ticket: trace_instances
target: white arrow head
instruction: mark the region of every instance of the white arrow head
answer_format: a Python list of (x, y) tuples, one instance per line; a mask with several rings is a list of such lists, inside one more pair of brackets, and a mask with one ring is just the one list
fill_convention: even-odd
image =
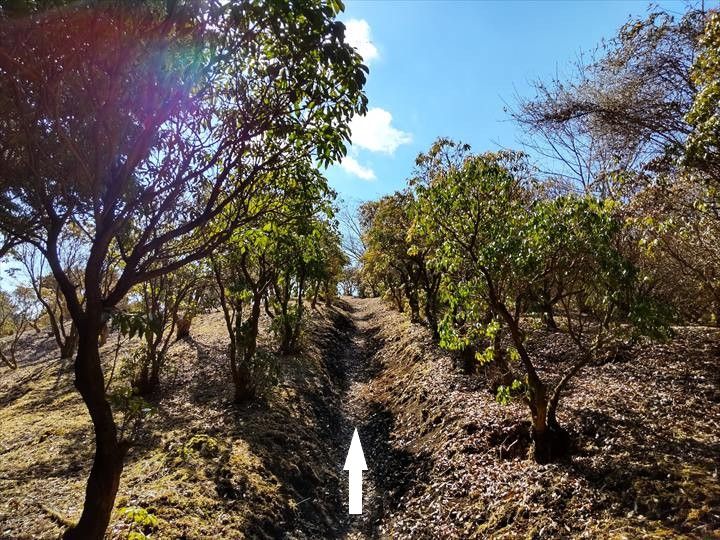
[(367, 470), (367, 465), (364, 456), (357, 428), (354, 432), (343, 470), (349, 471), (354, 470)]

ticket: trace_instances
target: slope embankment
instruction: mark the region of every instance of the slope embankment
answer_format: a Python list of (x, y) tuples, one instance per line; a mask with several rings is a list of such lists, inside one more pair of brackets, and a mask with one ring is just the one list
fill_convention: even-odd
[[(710, 328), (683, 328), (671, 342), (642, 348), (627, 361), (588, 368), (568, 390), (559, 419), (572, 432), (577, 448), (566, 462), (540, 466), (526, 458), (530, 443), (523, 404), (499, 405), (489, 390), (484, 371), (468, 377), (455, 368), (453, 358), (433, 344), (428, 331), (378, 299), (347, 299), (312, 313), (303, 354), (293, 357), (276, 356), (266, 320), (259, 349), (270, 369), (263, 398), (246, 405), (234, 405), (226, 366), (224, 324), (218, 312), (196, 320), (190, 340), (174, 343), (160, 393), (153, 398), (154, 414), (145, 421), (129, 454), (108, 536), (119, 539), (142, 533), (151, 538), (597, 538), (717, 537), (720, 533), (720, 489), (716, 459), (720, 452), (720, 335)], [(79, 512), (93, 448), (88, 416), (72, 385), (71, 370), (59, 362), (50, 337), (29, 336), (18, 369), (0, 375), (0, 538), (57, 538)], [(364, 513), (358, 517), (347, 514), (347, 474), (342, 468), (354, 427), (359, 430), (369, 471), (364, 474)], [(557, 375), (571, 350), (556, 336), (532, 330), (529, 345), (545, 377)], [(113, 335), (103, 351), (109, 374), (116, 354)]]
[[(151, 538), (332, 538), (349, 530), (342, 463), (349, 439), (344, 437), (350, 424), (344, 419), (342, 401), (347, 385), (342, 361), (355, 331), (346, 303), (338, 307), (317, 309), (310, 318), (304, 352), (299, 356), (278, 357), (266, 320), (260, 340), (260, 353), (269, 367), (263, 397), (249, 404), (234, 405), (225, 352), (226, 334), (219, 312), (199, 317), (192, 325), (191, 339), (173, 344), (159, 394), (149, 399), (154, 411), (143, 424), (128, 455), (108, 535), (116, 539), (143, 534)], [(83, 405), (73, 387), (71, 365), (59, 363), (51, 336), (33, 334), (24, 342), (18, 368), (0, 375), (0, 539), (59, 538), (66, 525), (79, 516), (93, 449), (91, 426)], [(107, 374), (114, 373), (111, 388), (122, 378), (121, 361), (115, 367), (117, 336), (112, 335), (102, 351)], [(118, 359), (134, 344), (121, 342)]]
[[(358, 377), (348, 402), (362, 435), (369, 439), (367, 458), (372, 485), (368, 493), (377, 521), (372, 532), (384, 538), (720, 538), (720, 488), (717, 463), (720, 445), (720, 334), (716, 329), (701, 327), (678, 328), (676, 337), (668, 343), (642, 345), (625, 361), (590, 367), (581, 373), (565, 394), (558, 420), (571, 431), (575, 444), (574, 454), (564, 462), (540, 466), (527, 458), (529, 444), (527, 413), (522, 403), (498, 404), (488, 388), (488, 374), (465, 375), (455, 368), (453, 358), (434, 345), (426, 328), (411, 322), (377, 299), (352, 301), (362, 341), (354, 348), (362, 352), (364, 377)], [(557, 335), (528, 327), (529, 347), (538, 360), (543, 378), (554, 379), (572, 355), (572, 346)]]

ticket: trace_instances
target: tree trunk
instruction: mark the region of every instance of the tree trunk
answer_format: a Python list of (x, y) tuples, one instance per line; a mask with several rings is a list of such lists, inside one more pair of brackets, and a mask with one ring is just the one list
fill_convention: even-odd
[(426, 291), (425, 312), (428, 325), (432, 333), (433, 339), (438, 340), (440, 336), (439, 334), (437, 313), (436, 304), (435, 300), (430, 291)]
[(389, 290), (394, 301), (396, 305), (398, 312), (403, 313), (404, 311), (404, 305), (402, 299), (402, 293), (398, 291), (397, 287), (390, 286)]
[(406, 294), (410, 308), (411, 314), (411, 321), (416, 323), (420, 321), (420, 308), (418, 299), (416, 289), (408, 284), (406, 287)]
[(244, 335), (241, 312), (238, 312), (235, 325), (234, 335), (234, 342), (230, 348), (230, 359), (234, 388), (234, 402), (241, 403), (254, 399), (256, 391), (252, 374), (247, 359), (247, 350), (246, 335)]
[(305, 272), (303, 268), (300, 275), (296, 300), (297, 303), (296, 308), (296, 315), (292, 331), (291, 348), (291, 352), (298, 352), (300, 345), (300, 336), (302, 329), (302, 322), (304, 314), (304, 304), (303, 304), (305, 284)]
[(14, 353), (12, 352), (7, 355), (0, 349), (0, 361), (4, 364), (10, 369), (17, 369), (17, 363), (14, 357)]
[(290, 278), (287, 274), (283, 287), (280, 292), (281, 319), (281, 340), (279, 349), (282, 355), (286, 355), (290, 353), (292, 332), (293, 327), (289, 317), (290, 287)]
[(320, 286), (320, 281), (317, 281), (314, 286), (312, 299), (311, 303), (311, 307), (314, 311), (315, 310), (317, 306), (317, 302), (319, 294)]
[(150, 342), (146, 342), (145, 346), (144, 357), (142, 361), (142, 366), (137, 376), (136, 380), (132, 381), (133, 390), (136, 395), (147, 397), (157, 390), (160, 384), (159, 375), (162, 363), (162, 352), (158, 350), (159, 343)]
[(256, 390), (253, 380), (252, 374), (248, 366), (244, 360), (244, 357), (238, 358), (241, 352), (236, 349), (232, 352), (231, 365), (234, 388), (234, 401), (237, 403), (242, 403), (250, 401), (254, 399)]
[(289, 355), (291, 352), (291, 347), (292, 325), (289, 320), (286, 314), (282, 322), (283, 326), (281, 341), (280, 346), (280, 353), (283, 355)]
[(98, 342), (99, 346), (104, 346), (107, 341), (109, 334), (109, 327), (107, 323), (103, 323), (101, 329), (99, 333)]
[(548, 412), (549, 399), (546, 386), (540, 379), (524, 345), (523, 335), (520, 330), (518, 321), (514, 318), (503, 303), (497, 301), (492, 285), (489, 281), (493, 310), (500, 315), (507, 324), (513, 342), (527, 373), (528, 396), (525, 400), (530, 409), (532, 420), (531, 434), (534, 443), (533, 448), (533, 457), (539, 463), (546, 463), (564, 456), (569, 448), (567, 433), (555, 422), (554, 415), (549, 417)]
[(533, 422), (533, 437), (536, 449), (535, 454), (536, 460), (541, 463), (548, 462), (563, 457), (569, 452), (571, 444), (570, 435), (557, 422), (556, 413), (561, 394), (571, 379), (586, 365), (592, 360), (593, 356), (590, 351), (586, 351), (581, 358), (564, 373), (551, 395), (548, 398), (543, 387), (542, 397), (544, 401), (544, 427), (538, 422), (539, 430), (536, 437), (535, 418)]
[(139, 373), (137, 374), (135, 379), (131, 382), (134, 394), (143, 396), (147, 396), (150, 392), (149, 385), (149, 367), (146, 359), (144, 359), (142, 366)]
[(271, 320), (274, 319), (274, 314), (270, 308), (269, 303), (268, 295), (266, 294), (263, 298), (263, 302), (264, 310), (266, 314)]
[(190, 331), (191, 325), (193, 318), (192, 314), (186, 312), (178, 316), (177, 320), (177, 324), (176, 339), (179, 340), (187, 338), (190, 336)]
[(84, 400), (92, 420), (95, 436), (95, 455), (86, 488), (86, 494), (82, 513), (77, 525), (67, 530), (64, 535), (64, 539), (81, 540), (99, 540), (103, 538), (111, 516), (123, 466), (123, 462), (126, 451), (126, 444), (119, 441), (111, 409), (105, 395), (104, 380), (98, 348), (98, 341), (102, 324), (98, 321), (85, 321), (82, 325), (78, 325), (79, 342), (75, 363), (75, 385)]
[(253, 381), (251, 371), (243, 364), (236, 366), (236, 371), (234, 374), (234, 386), (235, 390), (234, 395), (234, 399), (235, 403), (246, 403), (254, 399), (256, 390)]
[(257, 339), (259, 331), (259, 322), (263, 300), (263, 292), (257, 292), (253, 296), (249, 318), (246, 324), (241, 322), (241, 311), (238, 311), (236, 334), (236, 346), (231, 349), (231, 354), (235, 355), (234, 361), (232, 361), (233, 379), (235, 390), (235, 402), (240, 403), (250, 401), (256, 397), (257, 389), (251, 367), (257, 348)]
[(160, 384), (159, 375), (161, 367), (162, 361), (162, 353), (158, 352), (154, 352), (152, 357), (150, 373), (148, 380), (148, 387), (151, 393), (159, 388)]
[(45, 310), (51, 330), (53, 336), (61, 352), (61, 359), (70, 358), (75, 353), (72, 350), (69, 355), (65, 355), (66, 351), (65, 348), (66, 341), (63, 337), (64, 330), (61, 325), (50, 306), (42, 297), (39, 290), (36, 290), (36, 295)]
[(551, 443), (551, 436), (548, 432), (547, 413), (547, 403), (546, 390), (544, 384), (537, 387), (531, 386), (530, 391), (529, 403), (532, 421), (531, 433), (534, 444), (533, 451), (533, 457), (537, 463), (545, 463), (550, 462), (552, 458)]
[(475, 357), (476, 349), (472, 346), (465, 346), (460, 352), (461, 368), (464, 373), (468, 375), (475, 373), (478, 363)]
[(548, 422), (542, 430), (532, 429), (533, 449), (533, 458), (537, 463), (542, 464), (553, 462), (567, 456), (570, 446), (570, 439), (568, 434), (557, 422)]
[(78, 344), (78, 335), (77, 328), (74, 322), (71, 323), (70, 333), (66, 337), (60, 348), (61, 356), (61, 360), (68, 359), (72, 358), (76, 351)]
[(545, 386), (531, 392), (530, 403), (532, 418), (532, 424), (531, 433), (533, 441), (533, 457), (536, 462), (542, 464), (552, 462), (566, 456), (569, 450), (570, 442), (568, 433), (558, 424), (555, 417), (554, 410), (549, 409)]
[(330, 284), (327, 280), (324, 285), (325, 293), (325, 303), (326, 307), (330, 308), (332, 305), (332, 300), (333, 296), (331, 293), (330, 288)]
[(498, 331), (493, 338), (493, 359), (500, 373), (498, 380), (501, 385), (510, 387), (514, 379), (512, 371), (507, 361), (506, 352), (502, 347), (502, 334)]
[(548, 304), (548, 305), (543, 306), (542, 319), (545, 325), (547, 331), (554, 333), (558, 331), (558, 327), (554, 317), (554, 310), (552, 305)]
[(251, 309), (249, 326), (244, 357), (245, 359), (245, 363), (249, 365), (255, 355), (257, 348), (257, 339), (259, 331), (259, 321), (261, 312), (262, 294), (256, 294), (253, 298)]

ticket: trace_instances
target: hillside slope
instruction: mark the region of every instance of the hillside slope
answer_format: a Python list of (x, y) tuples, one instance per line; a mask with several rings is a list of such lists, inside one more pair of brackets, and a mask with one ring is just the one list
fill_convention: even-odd
[[(131, 532), (142, 532), (152, 538), (400, 538), (715, 537), (720, 535), (720, 491), (716, 461), (720, 451), (720, 336), (714, 329), (684, 328), (672, 342), (643, 349), (635, 360), (588, 368), (570, 389), (559, 419), (574, 432), (579, 446), (570, 461), (540, 467), (526, 458), (529, 443), (525, 411), (519, 403), (501, 407), (487, 390), (483, 373), (469, 377), (455, 370), (452, 357), (435, 347), (425, 327), (413, 324), (378, 299), (342, 299), (335, 307), (314, 312), (303, 356), (277, 358), (265, 327), (261, 347), (281, 376), (261, 401), (243, 406), (232, 405), (224, 353), (224, 328), (217, 312), (197, 319), (190, 341), (173, 344), (171, 367), (156, 402), (157, 408), (128, 457), (109, 536), (126, 539)], [(59, 365), (50, 338), (30, 337), (19, 369), (0, 377), (0, 538), (57, 538), (66, 522), (77, 518), (92, 450), (88, 418), (73, 386), (68, 366)], [(369, 468), (365, 476), (365, 513), (347, 517), (345, 455), (354, 426), (359, 430)], [(547, 373), (557, 369), (567, 351), (554, 336), (535, 331), (531, 342), (534, 353), (554, 360), (542, 366)], [(103, 350), (108, 363), (113, 359), (113, 336)]]
[[(308, 333), (306, 352), (299, 357), (278, 357), (273, 353), (266, 320), (260, 347), (281, 375), (278, 383), (258, 402), (238, 407), (231, 402), (232, 390), (224, 352), (225, 330), (219, 312), (201, 317), (193, 324), (192, 340), (172, 345), (169, 369), (155, 402), (156, 412), (147, 420), (139, 440), (128, 456), (108, 536), (125, 539), (130, 532), (142, 532), (153, 538), (275, 538), (288, 531), (298, 538), (331, 536), (345, 527), (339, 462), (346, 443), (337, 437), (340, 418), (341, 370), (333, 370), (333, 359), (342, 356), (348, 317), (342, 309), (321, 309), (314, 313)], [(0, 379), (0, 538), (57, 538), (66, 522), (78, 517), (92, 452), (92, 440), (88, 416), (72, 384), (71, 370), (59, 364), (50, 338), (31, 338), (26, 345), (27, 354), (17, 371), (3, 373)], [(103, 349), (109, 372), (114, 350), (114, 335)]]
[[(523, 404), (499, 405), (488, 390), (483, 373), (468, 378), (453, 368), (453, 359), (433, 345), (428, 330), (374, 300), (361, 301), (373, 312), (372, 324), (366, 330), (372, 337), (375, 354), (369, 358), (377, 374), (367, 386), (365, 430), (389, 434), (380, 454), (367, 461), (384, 483), (385, 509), (379, 529), (383, 538), (720, 538), (720, 489), (717, 460), (720, 454), (720, 332), (706, 328), (680, 328), (673, 342), (644, 347), (630, 360), (585, 369), (570, 388), (559, 412), (559, 421), (571, 430), (578, 447), (569, 461), (542, 466), (526, 459), (529, 443), (527, 413)], [(556, 373), (572, 349), (555, 335), (534, 330), (529, 348), (538, 357), (545, 374)], [(390, 459), (393, 466), (383, 468), (382, 461)]]

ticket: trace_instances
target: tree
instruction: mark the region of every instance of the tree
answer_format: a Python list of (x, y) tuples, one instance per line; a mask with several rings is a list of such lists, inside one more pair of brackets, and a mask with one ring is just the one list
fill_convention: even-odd
[[(419, 189), (419, 227), (440, 244), (434, 263), (444, 270), (444, 292), (449, 308), (441, 326), (441, 345), (451, 349), (462, 349), (473, 342), (489, 340), (491, 344), (484, 349), (476, 346), (476, 358), (481, 361), (498, 360), (505, 370), (512, 369), (509, 361), (518, 360), (525, 377), (512, 387), (521, 391), (530, 412), (536, 461), (552, 461), (567, 451), (568, 437), (557, 421), (556, 413), (561, 395), (568, 383), (583, 367), (603, 353), (608, 345), (624, 337), (635, 339), (638, 334), (662, 334), (661, 310), (648, 299), (637, 294), (640, 275), (616, 248), (622, 224), (613, 213), (613, 203), (601, 203), (589, 198), (569, 197), (554, 199), (537, 199), (523, 155), (504, 151), (473, 156), (465, 160), (461, 168), (439, 176)], [(554, 298), (562, 308), (565, 324), (563, 329), (577, 345), (578, 355), (552, 387), (542, 380), (536, 364), (526, 346), (522, 320), (541, 288), (546, 288), (552, 284)], [(508, 335), (512, 347), (506, 352), (501, 349), (498, 336)], [(500, 386), (499, 396), (507, 396), (508, 389)]]
[[(645, 270), (649, 286), (690, 320), (706, 319), (709, 312), (717, 311), (717, 290), (716, 278), (719, 253), (714, 240), (718, 217), (717, 191), (709, 189), (717, 172), (712, 150), (699, 141), (710, 141), (713, 112), (713, 90), (717, 74), (713, 72), (713, 14), (690, 8), (683, 16), (675, 17), (666, 11), (654, 10), (644, 18), (631, 20), (620, 29), (617, 36), (599, 48), (589, 62), (579, 61), (571, 78), (536, 84), (537, 96), (522, 101), (513, 115), (534, 139), (528, 142), (544, 156), (554, 158), (547, 166), (549, 176), (565, 180), (560, 192), (582, 191), (629, 203), (622, 210), (633, 223), (632, 237), (644, 244), (639, 247), (630, 242), (624, 244), (625, 255)], [(669, 286), (666, 279), (678, 274), (684, 277), (682, 284)]]
[[(203, 257), (225, 241), (232, 230), (258, 220), (268, 210), (256, 204), (255, 193), (274, 190), (266, 172), (281, 168), (290, 159), (312, 155), (321, 163), (328, 163), (344, 154), (350, 116), (367, 108), (362, 90), (366, 71), (353, 49), (344, 42), (344, 26), (334, 19), (343, 4), (272, 2), (252, 2), (216, 4), (170, 2), (162, 6), (100, 4), (76, 5), (3, 22), (0, 31), (0, 167), (0, 228), (5, 238), (21, 238), (44, 253), (78, 331), (78, 350), (75, 361), (75, 384), (90, 412), (95, 434), (95, 453), (80, 521), (65, 534), (67, 538), (102, 538), (110, 517), (128, 443), (120, 440), (106, 390), (97, 337), (112, 310), (134, 286), (173, 271)], [(77, 294), (78, 285), (62, 266), (59, 241), (70, 226), (83, 231), (83, 300)], [(118, 278), (107, 292), (101, 286), (115, 266), (120, 268)], [(222, 213), (230, 228), (220, 229), (208, 225)]]
[(359, 218), (359, 204), (345, 201), (341, 201), (341, 206), (337, 214), (339, 220), (342, 233), (342, 246), (345, 252), (350, 259), (350, 264), (359, 265), (361, 259), (366, 249), (363, 239), (362, 227)]
[(720, 41), (720, 17), (715, 10), (706, 14), (704, 30), (698, 39), (699, 48), (687, 77), (697, 90), (683, 119), (689, 124), (690, 132), (685, 142), (685, 152), (681, 162), (685, 169), (671, 179), (665, 178), (645, 190), (634, 204), (643, 215), (634, 217), (643, 232), (642, 239), (649, 256), (660, 257), (663, 268), (683, 277), (682, 284), (671, 289), (670, 294), (679, 310), (694, 319), (704, 319), (709, 311), (710, 318), (720, 325), (720, 201), (717, 178), (720, 173), (720, 119), (718, 112), (720, 105), (720, 88), (717, 83), (720, 72), (720, 57), (717, 52)]
[(417, 322), (421, 317), (421, 306), (427, 322), (436, 339), (438, 335), (438, 324), (440, 275), (428, 263), (428, 259), (435, 246), (428, 242), (427, 237), (411, 227), (416, 203), (413, 192), (409, 189), (364, 204), (361, 208), (363, 215), (363, 242), (367, 246), (362, 257), (364, 274), (373, 282), (381, 282), (394, 301), (399, 311), (403, 311), (405, 299), (410, 308), (411, 320)]
[[(533, 418), (537, 457), (543, 461), (565, 452), (566, 434), (557, 422), (557, 411), (562, 393), (572, 379), (583, 367), (604, 357), (610, 357), (633, 346), (643, 336), (662, 340), (670, 335), (669, 323), (672, 316), (670, 310), (645, 287), (646, 277), (627, 256), (622, 244), (625, 234), (624, 223), (615, 203), (608, 201), (601, 202), (589, 197), (568, 196), (538, 202), (534, 207), (526, 242), (535, 279), (529, 280), (528, 298), (536, 297), (532, 287), (540, 287), (546, 292), (549, 280), (552, 297), (564, 323), (558, 330), (567, 334), (575, 344), (578, 355), (565, 369), (553, 387), (546, 385), (546, 436), (551, 440), (542, 442), (543, 434), (537, 432), (535, 425), (545, 406), (541, 399), (537, 399)], [(543, 395), (541, 386), (538, 394), (530, 393), (533, 398)]]
[[(54, 338), (58, 346), (61, 359), (71, 359), (75, 353), (78, 342), (77, 326), (72, 322), (68, 322), (70, 315), (58, 282), (48, 268), (45, 260), (40, 252), (30, 244), (24, 244), (14, 249), (15, 258), (20, 261), (24, 269), (24, 276), (27, 280), (38, 301), (42, 306)], [(82, 299), (82, 273), (77, 269), (78, 245), (73, 242), (63, 242), (63, 248), (60, 252), (63, 259), (61, 263), (66, 273), (71, 276), (74, 283), (78, 284), (78, 296)]]
[(122, 317), (134, 317), (140, 321), (142, 344), (136, 354), (131, 382), (134, 392), (142, 396), (147, 396), (157, 390), (160, 384), (160, 376), (166, 360), (168, 349), (178, 324), (180, 310), (197, 286), (197, 264), (192, 264), (177, 270), (173, 273), (157, 276), (137, 286), (136, 293), (139, 298), (138, 304), (139, 312), (124, 314), (116, 314), (114, 318), (122, 325)]
[[(466, 371), (471, 371), (478, 360), (492, 362), (499, 368), (499, 381), (508, 384), (513, 380), (506, 353), (501, 346), (507, 327), (489, 294), (499, 299), (513, 293), (515, 285), (523, 279), (508, 263), (505, 252), (513, 248), (513, 235), (523, 216), (527, 214), (531, 199), (529, 189), (525, 184), (528, 172), (521, 155), (512, 153), (490, 154), (483, 156), (470, 156), (464, 148), (465, 157), (451, 166), (436, 168), (418, 187), (418, 207), (415, 229), (438, 246), (430, 263), (443, 276), (441, 294), (447, 308), (440, 324), (440, 345), (449, 349), (461, 351)], [(488, 271), (487, 263), (479, 260), (481, 256), (495, 262), (494, 275), (486, 277), (482, 270)], [(487, 285), (488, 277), (492, 282), (492, 288)]]
[[(256, 386), (254, 365), (262, 303), (275, 270), (269, 265), (264, 253), (260, 253), (255, 260), (251, 260), (254, 256), (254, 246), (244, 244), (251, 240), (247, 238), (240, 243), (231, 242), (222, 255), (212, 254), (211, 261), (219, 298), (229, 338), (229, 365), (234, 388), (234, 402), (239, 403), (251, 400), (256, 396)], [(247, 306), (249, 310), (246, 315)]]
[(315, 295), (322, 284), (326, 287), (326, 301), (330, 298), (328, 290), (336, 286), (337, 275), (345, 260), (342, 256), (339, 235), (322, 216), (330, 214), (333, 194), (328, 188), (326, 180), (308, 161), (275, 173), (274, 185), (284, 185), (284, 197), (270, 194), (275, 206), (272, 212), (267, 213), (264, 220), (250, 227), (237, 228), (222, 250), (212, 254), (210, 258), (217, 293), (223, 313), (229, 340), (228, 352), (236, 402), (244, 402), (254, 398), (258, 390), (256, 380), (267, 368), (257, 356), (257, 342), (262, 304), (266, 302), (273, 327), (280, 338), (280, 350), (284, 355), (298, 350), (303, 314), (303, 299), (307, 290), (315, 284)]
[(411, 319), (415, 322), (420, 321), (420, 304), (419, 293), (423, 269), (419, 261), (420, 253), (410, 254), (410, 243), (407, 238), (411, 221), (411, 207), (413, 203), (413, 196), (409, 191), (394, 193), (371, 203), (374, 209), (367, 208), (365, 212), (372, 215), (364, 231), (364, 241), (367, 247), (362, 259), (368, 270), (382, 280), (394, 298), (399, 309), (403, 306), (401, 296), (405, 297), (410, 308)]
[(331, 223), (333, 211), (330, 201), (334, 194), (328, 191), (324, 179), (319, 191), (300, 190), (287, 203), (286, 220), (275, 228), (272, 249), (275, 266), (278, 270), (271, 281), (271, 298), (269, 314), (272, 319), (271, 327), (279, 338), (279, 350), (284, 356), (300, 351), (305, 309), (304, 300), (314, 283), (325, 286), (325, 302), (328, 306), (335, 295), (340, 271), (346, 260), (340, 251), (340, 240), (335, 223)]
[(193, 277), (194, 283), (188, 292), (187, 296), (181, 300), (176, 317), (176, 340), (184, 339), (189, 337), (192, 322), (197, 314), (204, 311), (217, 308), (211, 293), (212, 276), (207, 265), (202, 263), (191, 266), (198, 272)]
[(345, 276), (344, 270), (349, 263), (349, 257), (342, 245), (342, 238), (337, 229), (337, 223), (332, 221), (329, 215), (316, 221), (316, 230), (310, 246), (310, 252), (307, 258), (310, 288), (312, 290), (311, 307), (315, 310), (320, 290), (322, 290), (326, 307), (330, 307), (337, 296), (339, 284)]
[(256, 369), (255, 358), (262, 302), (266, 299), (269, 288), (278, 269), (268, 249), (274, 229), (271, 222), (266, 222), (257, 227), (245, 229), (236, 229), (233, 235), (221, 249), (210, 255), (210, 262), (213, 273), (215, 286), (229, 338), (228, 352), (230, 372), (234, 388), (234, 402), (239, 403), (251, 400), (256, 396)]
[(628, 21), (619, 31), (617, 36), (602, 46), (586, 61), (583, 56), (574, 67), (574, 74), (565, 80), (555, 79), (548, 83), (539, 82), (535, 84), (536, 97), (521, 100), (512, 115), (529, 134), (527, 144), (545, 158), (543, 167), (549, 177), (560, 179), (567, 187), (603, 197), (619, 197), (634, 189), (619, 180), (642, 180), (644, 176), (630, 177), (616, 174), (630, 170), (650, 174), (660, 171), (666, 173), (677, 168), (677, 158), (681, 156), (685, 140), (691, 129), (684, 117), (690, 108), (695, 92), (695, 84), (689, 75), (704, 22), (704, 13), (700, 10), (690, 10), (678, 20), (666, 11), (652, 11), (647, 17)]
[(685, 118), (692, 128), (686, 143), (685, 163), (704, 172), (716, 183), (720, 172), (720, 85), (720, 56), (718, 52), (720, 45), (720, 13), (713, 11), (708, 14), (704, 31), (699, 41), (700, 50), (693, 64), (691, 72), (691, 80), (698, 90), (693, 99), (692, 104)]
[(12, 295), (0, 289), (0, 362), (7, 367), (11, 369), (17, 369), (16, 353), (20, 340), (27, 329), (32, 315), (30, 306), (27, 301), (27, 296), (20, 287)]
[[(424, 310), (428, 324), (435, 338), (440, 339), (439, 322), (446, 306), (441, 304), (442, 271), (433, 264), (440, 244), (430, 235), (424, 234), (422, 227), (418, 227), (418, 203), (414, 199), (410, 214), (412, 222), (406, 237), (410, 244), (409, 253), (420, 270), (420, 280), (424, 298)], [(470, 145), (446, 138), (438, 138), (427, 152), (419, 154), (415, 162), (415, 171), (408, 183), (411, 190), (428, 186), (439, 177), (454, 173), (461, 168), (470, 154)], [(472, 357), (469, 351), (465, 351), (466, 357)]]
[(351, 296), (355, 294), (361, 298), (366, 298), (367, 292), (361, 277), (361, 270), (362, 268), (356, 265), (346, 265), (342, 270), (341, 278), (338, 283), (342, 295), (347, 296)]
[(626, 208), (628, 224), (632, 230), (638, 253), (635, 257), (639, 265), (644, 267), (654, 294), (661, 297), (679, 313), (684, 320), (720, 323), (720, 216), (716, 199), (711, 188), (704, 182), (698, 181), (697, 174), (687, 171), (669, 178), (660, 178), (637, 194)]

